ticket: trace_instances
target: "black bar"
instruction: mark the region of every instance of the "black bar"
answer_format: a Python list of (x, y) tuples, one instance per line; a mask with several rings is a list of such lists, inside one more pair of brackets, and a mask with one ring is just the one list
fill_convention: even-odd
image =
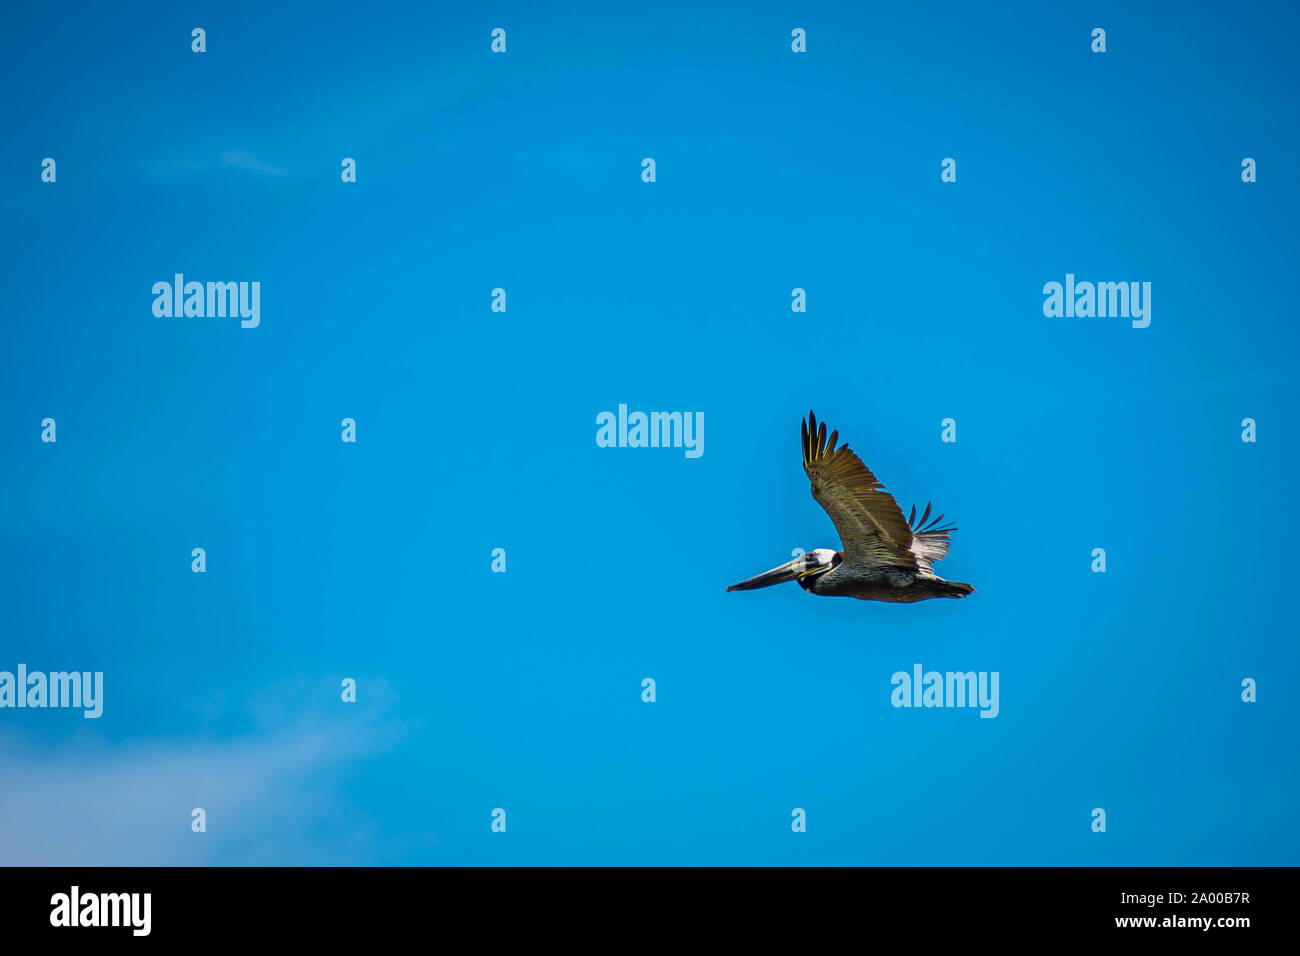
[[(1260, 933), (1289, 935), (1285, 907), (1297, 878), (1293, 868), (1138, 868), (656, 869), (309, 868), (57, 868), (0, 868), (0, 924), (6, 939), (89, 944), (142, 937), (173, 943), (247, 942), (257, 940), (333, 943), (372, 940), (418, 928), (471, 929), (497, 936), (523, 930), (550, 939), (560, 920), (569, 939), (592, 938), (624, 924), (626, 932), (680, 940), (691, 924), (758, 940), (782, 931), (850, 932), (859, 941), (898, 936), (915, 938), (925, 952), (934, 940), (1072, 941), (1131, 937), (1146, 942), (1204, 939), (1230, 945)], [(119, 926), (54, 926), (51, 920), (71, 923), (73, 886), (79, 902), (77, 921), (118, 916)], [(104, 903), (101, 894), (142, 894), (130, 900), (116, 895)], [(143, 901), (149, 893), (147, 935)]]

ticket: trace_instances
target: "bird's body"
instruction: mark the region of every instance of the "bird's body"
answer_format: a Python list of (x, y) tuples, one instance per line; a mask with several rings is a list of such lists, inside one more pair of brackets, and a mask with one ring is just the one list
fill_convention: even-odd
[(819, 426), (811, 411), (801, 430), (805, 471), (810, 479), (812, 495), (827, 512), (840, 535), (843, 550), (815, 549), (776, 569), (731, 586), (727, 590), (751, 590), (794, 579), (809, 593), (826, 596), (843, 596), (896, 603), (911, 603), (937, 597), (963, 597), (975, 591), (970, 584), (946, 581), (933, 572), (931, 565), (947, 555), (951, 526), (939, 526), (942, 515), (930, 521), (930, 504), (917, 521), (915, 507), (906, 520), (896, 501), (847, 445), (836, 447), (838, 432), (832, 432), (828, 440), (824, 423)]
[(805, 591), (822, 596), (843, 596), (894, 603), (911, 603), (937, 597), (963, 597), (975, 590), (970, 585), (948, 581), (932, 573), (926, 573), (913, 569), (889, 566), (865, 567), (853, 564), (845, 564), (842, 559), (825, 572), (797, 578), (798, 582)]

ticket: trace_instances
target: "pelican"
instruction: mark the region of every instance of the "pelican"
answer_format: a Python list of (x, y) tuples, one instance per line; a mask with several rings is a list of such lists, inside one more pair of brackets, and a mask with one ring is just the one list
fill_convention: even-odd
[(946, 581), (931, 570), (933, 564), (947, 555), (952, 525), (940, 526), (942, 514), (930, 521), (931, 504), (917, 520), (915, 506), (906, 520), (898, 504), (847, 444), (836, 447), (839, 432), (833, 430), (827, 438), (826, 423), (819, 424), (811, 411), (801, 425), (804, 470), (810, 479), (812, 496), (829, 515), (839, 535), (843, 551), (817, 548), (783, 565), (728, 587), (727, 591), (756, 589), (794, 580), (810, 594), (902, 603), (911, 603), (937, 597), (962, 598), (976, 591), (970, 584)]

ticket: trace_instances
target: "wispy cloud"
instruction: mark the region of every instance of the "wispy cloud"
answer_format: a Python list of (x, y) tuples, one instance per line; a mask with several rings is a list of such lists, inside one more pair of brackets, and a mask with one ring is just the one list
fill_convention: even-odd
[[(95, 738), (82, 738), (53, 752), (22, 742), (11, 732), (0, 738), (0, 865), (148, 865), (228, 863), (264, 864), (341, 862), (320, 856), (319, 826), (333, 828), (332, 840), (355, 863), (368, 842), (369, 824), (343, 804), (339, 785), (349, 765), (391, 747), (402, 730), (392, 721), (341, 703), (335, 709), (300, 716), (291, 727), (275, 731), (258, 730), (225, 739), (166, 739), (111, 746)], [(191, 832), (191, 810), (199, 806), (207, 812), (207, 833)]]
[(243, 150), (223, 150), (214, 158), (185, 158), (179, 157), (157, 158), (149, 162), (149, 170), (155, 175), (167, 178), (199, 175), (227, 169), (234, 169), (252, 173), (280, 177), (291, 175), (291, 170), (264, 161), (254, 154)]
[(263, 162), (252, 154), (244, 151), (228, 151), (221, 152), (220, 159), (220, 165), (276, 176), (282, 176), (289, 172), (285, 169)]

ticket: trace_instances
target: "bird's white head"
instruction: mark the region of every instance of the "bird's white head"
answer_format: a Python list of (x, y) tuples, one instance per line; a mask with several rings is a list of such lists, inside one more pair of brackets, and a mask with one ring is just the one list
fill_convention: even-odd
[(808, 559), (807, 566), (807, 570), (813, 570), (817, 568), (830, 568), (836, 563), (838, 552), (831, 549), (819, 548), (808, 552), (804, 557)]

